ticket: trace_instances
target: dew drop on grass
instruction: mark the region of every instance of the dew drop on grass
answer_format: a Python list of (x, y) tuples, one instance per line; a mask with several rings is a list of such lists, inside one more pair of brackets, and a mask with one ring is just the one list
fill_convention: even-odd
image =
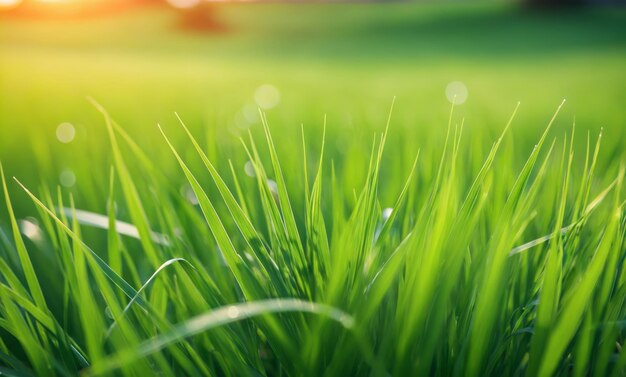
[(57, 126), (56, 131), (56, 136), (58, 140), (62, 143), (69, 143), (73, 141), (75, 137), (76, 131), (74, 126), (70, 123), (64, 122)]
[(446, 96), (449, 102), (457, 105), (461, 105), (466, 101), (468, 96), (468, 92), (467, 88), (463, 82), (457, 81), (453, 81), (448, 84), (445, 91)]
[(65, 169), (60, 173), (59, 178), (59, 180), (62, 186), (69, 188), (70, 187), (74, 186), (76, 182), (76, 177), (73, 171), (69, 169)]
[(280, 93), (278, 89), (272, 85), (266, 84), (257, 88), (254, 95), (255, 101), (258, 106), (263, 109), (266, 110), (273, 108), (280, 103)]

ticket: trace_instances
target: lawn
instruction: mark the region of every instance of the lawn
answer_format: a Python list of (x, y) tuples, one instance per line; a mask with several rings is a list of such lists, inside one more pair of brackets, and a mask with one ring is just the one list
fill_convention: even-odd
[(505, 2), (400, 3), (386, 4), (222, 4), (212, 7), (215, 28), (206, 31), (186, 27), (180, 14), (159, 6), (141, 7), (95, 19), (49, 20), (0, 16), (0, 159), (6, 184), (0, 212), (0, 371), (10, 375), (284, 375), (598, 375), (625, 376), (626, 259), (623, 175), (626, 155), (626, 9), (602, 8), (533, 12)]

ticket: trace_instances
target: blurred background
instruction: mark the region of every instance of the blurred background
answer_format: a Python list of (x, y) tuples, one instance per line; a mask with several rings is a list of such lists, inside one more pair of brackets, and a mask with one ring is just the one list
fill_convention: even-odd
[[(626, 11), (621, 0), (434, 1), (329, 2), (309, 1), (99, 0), (0, 0), (0, 158), (9, 176), (14, 175), (32, 187), (43, 183), (75, 191), (82, 206), (104, 212), (110, 153), (102, 118), (86, 98), (96, 99), (158, 163), (165, 171), (178, 171), (156, 128), (157, 123), (178, 132), (175, 111), (202, 138), (214, 159), (234, 158), (237, 169), (246, 164), (238, 138), (259, 128), (258, 107), (265, 111), (281, 141), (300, 140), (301, 123), (316, 143), (325, 114), (328, 120), (330, 152), (339, 168), (345, 159), (366, 158), (373, 131), (384, 127), (392, 98), (397, 97), (391, 141), (396, 155), (412, 155), (419, 146), (435, 145), (446, 125), (451, 102), (455, 102), (473, 143), (482, 144), (486, 151), (519, 100), (522, 104), (514, 131), (522, 154), (535, 142), (563, 97), (569, 100), (556, 125), (558, 132), (570, 131), (574, 120), (582, 136), (605, 127), (608, 137), (602, 152), (608, 165), (624, 156), (626, 129)], [(389, 165), (388, 173), (403, 176), (408, 167)], [(282, 143), (279, 148), (294, 154), (292, 143)], [(347, 183), (361, 173), (345, 171)], [(472, 129), (488, 130), (472, 135)], [(413, 158), (397, 158), (405, 164)]]

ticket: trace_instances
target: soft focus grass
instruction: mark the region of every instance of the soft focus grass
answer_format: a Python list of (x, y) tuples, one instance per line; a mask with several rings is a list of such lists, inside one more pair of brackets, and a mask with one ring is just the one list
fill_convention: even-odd
[[(470, 129), (487, 129), (483, 147), (488, 147), (513, 106), (521, 100), (516, 148), (532, 147), (533, 136), (542, 130), (549, 115), (563, 98), (569, 100), (555, 126), (560, 133), (569, 129), (575, 117), (581, 129), (597, 131), (608, 126), (610, 134), (602, 153), (621, 154), (626, 118), (622, 110), (626, 84), (623, 67), (626, 47), (623, 10), (605, 9), (558, 14), (523, 13), (511, 5), (473, 4), (424, 5), (399, 3), (390, 5), (325, 5), (247, 4), (216, 7), (215, 17), (225, 30), (205, 33), (179, 29), (180, 15), (157, 8), (142, 9), (97, 20), (57, 20), (1, 19), (0, 36), (0, 155), (11, 175), (27, 167), (34, 170), (23, 176), (27, 183), (39, 184), (37, 177), (57, 178), (61, 168), (69, 167), (79, 175), (79, 185), (88, 185), (95, 168), (106, 174), (109, 163), (109, 151), (99, 119), (85, 99), (88, 95), (101, 102), (142, 146), (160, 142), (155, 123), (173, 124), (175, 110), (183, 116), (191, 129), (210, 139), (214, 153), (238, 151), (238, 132), (231, 132), (243, 107), (254, 105), (253, 93), (261, 84), (272, 84), (281, 91), (281, 104), (267, 115), (287, 141), (297, 136), (300, 124), (317, 131), (325, 113), (329, 119), (330, 152), (338, 161), (346, 144), (365, 149), (372, 133), (384, 122), (389, 102), (396, 95), (395, 137), (413, 146), (423, 146), (442, 135), (448, 111), (444, 90), (449, 81), (463, 81), (470, 92), (467, 102), (456, 111)], [(78, 126), (77, 142), (66, 146), (54, 141), (54, 129), (64, 121)], [(74, 156), (88, 150), (90, 164), (78, 163)], [(291, 144), (278, 143), (277, 148), (290, 153)]]
[[(77, 21), (0, 20), (0, 157), (6, 182), (4, 206), (0, 206), (0, 319), (0, 371), (19, 375), (117, 374), (138, 375), (356, 375), (622, 375), (626, 365), (623, 349), (626, 294), (623, 173), (625, 142), (626, 39), (623, 10), (586, 10), (556, 15), (519, 12), (509, 5), (228, 5), (215, 10), (220, 32), (200, 33), (178, 29), (178, 16), (157, 7), (99, 20)], [(258, 114), (254, 98), (256, 88), (269, 83), (280, 90), (280, 105)], [(467, 102), (451, 110), (444, 93), (447, 83), (461, 80), (470, 92)], [(78, 132), (67, 145), (56, 141), (55, 129), (61, 122), (71, 122)], [(59, 174), (68, 168), (77, 176), (75, 186), (59, 188)], [(102, 230), (85, 224), (85, 210), (100, 215)], [(113, 231), (129, 227), (119, 221), (132, 223), (135, 237)], [(552, 122), (551, 118), (563, 98), (568, 100)], [(522, 104), (506, 128), (519, 100)]]

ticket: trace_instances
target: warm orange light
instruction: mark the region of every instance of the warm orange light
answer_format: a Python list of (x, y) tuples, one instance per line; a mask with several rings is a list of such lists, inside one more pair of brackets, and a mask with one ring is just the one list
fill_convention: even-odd
[(83, 6), (87, 6), (100, 4), (106, 2), (106, 0), (98, 1), (92, 1), (70, 0), (36, 0), (35, 2), (44, 6), (61, 4), (64, 5), (68, 5), (77, 6), (75, 5)]
[(10, 10), (14, 8), (22, 14), (40, 17), (63, 17), (70, 16), (72, 17), (98, 13), (109, 9), (113, 9), (127, 3), (131, 5), (134, 0), (0, 0), (0, 11), (6, 10)]
[(0, 0), (0, 8), (12, 8), (17, 6), (23, 1), (21, 0)]
[(176, 8), (185, 9), (193, 8), (199, 4), (201, 0), (167, 0), (168, 3), (172, 6)]

